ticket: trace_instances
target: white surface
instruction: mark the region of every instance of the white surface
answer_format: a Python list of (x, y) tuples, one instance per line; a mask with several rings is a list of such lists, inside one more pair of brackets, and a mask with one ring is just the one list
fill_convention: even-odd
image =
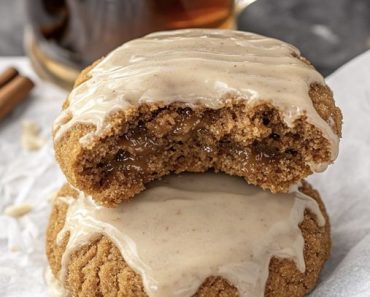
[[(35, 79), (36, 85), (31, 96), (10, 115), (5, 120), (0, 122), (0, 296), (9, 297), (26, 297), (47, 296), (43, 275), (45, 270), (46, 261), (44, 250), (44, 235), (50, 207), (46, 198), (63, 183), (63, 178), (54, 160), (50, 135), (52, 122), (59, 112), (65, 93), (58, 89), (44, 82), (40, 82), (32, 71), (28, 61), (24, 58), (0, 58), (0, 73), (9, 65), (14, 65), (23, 73)], [(41, 135), (49, 139), (47, 143), (40, 151), (32, 152), (24, 151), (21, 145), (21, 121), (28, 119), (34, 121), (42, 127)], [(33, 210), (23, 217), (18, 219), (2, 215), (7, 205), (29, 201), (33, 206)]]
[(313, 293), (314, 297), (324, 296), (333, 297), (370, 297), (370, 51), (367, 51), (342, 67), (326, 79), (333, 91), (336, 101), (343, 113), (344, 120), (343, 131), (343, 137), (340, 145), (339, 156), (334, 165), (330, 166), (326, 172), (310, 177), (309, 181), (319, 190), (326, 204), (331, 219), (332, 231), (332, 256), (322, 275), (322, 282)]
[[(50, 207), (47, 201), (48, 196), (62, 184), (64, 180), (54, 161), (50, 136), (51, 125), (59, 110), (66, 93), (46, 83), (37, 80), (31, 70), (27, 60), (20, 58), (0, 58), (0, 73), (7, 65), (15, 65), (26, 74), (35, 78), (37, 85), (31, 97), (6, 119), (0, 123), (0, 296), (13, 297), (25, 297), (48, 296), (43, 275), (45, 270), (46, 260), (44, 253), (44, 235)], [(333, 89), (337, 103), (342, 109), (344, 116), (343, 138), (341, 143), (339, 156), (335, 164), (322, 174), (315, 175), (309, 179), (321, 192), (331, 217), (333, 243), (332, 256), (321, 277), (321, 281), (311, 297), (370, 297), (370, 118), (370, 50), (350, 62), (328, 78), (328, 83)], [(21, 121), (26, 119), (35, 121), (42, 126), (42, 134), (50, 140), (39, 152), (27, 152), (22, 149), (20, 141)], [(1, 214), (8, 205), (29, 201), (34, 207), (30, 213), (18, 219)]]

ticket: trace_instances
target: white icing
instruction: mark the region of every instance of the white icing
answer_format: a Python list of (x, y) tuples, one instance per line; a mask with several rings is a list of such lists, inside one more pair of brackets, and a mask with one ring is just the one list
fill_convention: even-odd
[(294, 126), (294, 121), (303, 115), (307, 115), (307, 120), (320, 130), (331, 146), (331, 161), (336, 159), (338, 147), (338, 137), (329, 125), (318, 115), (308, 94), (311, 83), (324, 84), (324, 79), (315, 69), (292, 55), (300, 55), (299, 50), (287, 43), (274, 39), (250, 33), (230, 30), (200, 29), (189, 29), (154, 33), (126, 43), (112, 52), (92, 69), (89, 74), (91, 78), (74, 89), (68, 98), (69, 105), (56, 120), (54, 127), (56, 140), (76, 123), (88, 123), (96, 126), (96, 131), (85, 136), (81, 141), (84, 145), (95, 135), (102, 133), (107, 127), (105, 120), (108, 115), (117, 110), (127, 111), (145, 102), (161, 102), (165, 104), (176, 102), (183, 102), (190, 106), (201, 104), (209, 108), (216, 109), (222, 108), (230, 98), (245, 100), (250, 106), (264, 101), (269, 102), (278, 108), (288, 126)]
[(45, 280), (48, 287), (48, 296), (51, 297), (72, 297), (69, 293), (64, 287), (61, 283), (53, 274), (49, 266), (46, 268), (45, 275)]
[(318, 224), (322, 226), (326, 223), (315, 200), (299, 192), (287, 194), (273, 194), (247, 184), (242, 178), (228, 176), (221, 174), (206, 173), (164, 177), (162, 181), (152, 182), (147, 190), (141, 193), (131, 201), (120, 204), (117, 208), (105, 208), (95, 204), (91, 197), (86, 197), (81, 192), (78, 199), (64, 198), (60, 202), (69, 204), (64, 227), (58, 235), (57, 243), (61, 241), (68, 230), (71, 236), (62, 259), (60, 279), (64, 279), (71, 253), (100, 234), (104, 234), (117, 246), (125, 260), (132, 269), (141, 275), (146, 293), (151, 297), (191, 297), (208, 276), (221, 276), (230, 281), (238, 290), (241, 297), (262, 297), (268, 275), (268, 268), (272, 256), (293, 259), (300, 271), (306, 270), (303, 255), (304, 240), (299, 225), (304, 217), (304, 210), (308, 209), (316, 215)]

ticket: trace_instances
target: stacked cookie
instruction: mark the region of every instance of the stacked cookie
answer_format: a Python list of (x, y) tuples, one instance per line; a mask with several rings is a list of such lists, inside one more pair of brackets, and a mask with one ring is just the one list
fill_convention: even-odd
[(56, 157), (69, 183), (60, 190), (54, 204), (47, 233), (47, 254), (52, 273), (60, 283), (62, 289), (74, 296), (147, 296), (151, 297), (224, 296), (303, 296), (312, 289), (330, 250), (329, 221), (320, 196), (303, 178), (315, 172), (322, 171), (336, 159), (342, 120), (340, 111), (335, 105), (331, 92), (322, 77), (294, 47), (281, 41), (249, 33), (235, 31), (192, 29), (157, 33), (126, 43), (82, 72), (54, 125), (54, 138)]

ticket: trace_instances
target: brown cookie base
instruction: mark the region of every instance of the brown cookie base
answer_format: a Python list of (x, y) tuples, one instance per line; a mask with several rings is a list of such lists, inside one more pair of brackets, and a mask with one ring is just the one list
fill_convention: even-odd
[[(189, 107), (182, 103), (175, 103), (168, 105), (158, 104), (144, 104), (131, 110), (117, 112), (108, 118), (111, 128), (103, 134), (95, 138), (86, 146), (80, 144), (81, 137), (94, 130), (93, 125), (77, 124), (65, 133), (55, 144), (56, 157), (69, 182), (77, 188), (93, 196), (99, 203), (112, 208), (123, 200), (130, 198), (144, 189), (146, 183), (171, 173), (192, 172), (202, 172), (212, 169), (234, 175), (244, 177), (247, 182), (275, 192), (285, 192), (293, 184), (312, 173), (308, 163), (330, 162), (330, 150), (328, 142), (317, 128), (307, 122), (304, 116), (295, 122), (295, 128), (290, 128), (284, 123), (278, 110), (265, 101), (252, 107), (242, 101), (231, 100), (226, 106), (217, 110), (208, 109), (203, 106)], [(334, 122), (333, 130), (340, 136), (342, 116), (339, 109), (335, 106), (330, 89), (326, 86), (312, 85), (310, 93), (313, 103), (321, 117), (328, 122)]]
[[(105, 236), (101, 236), (89, 244), (82, 247), (73, 252), (68, 266), (65, 286), (74, 296), (83, 297), (148, 297), (144, 291), (141, 277), (130, 268), (122, 257), (116, 246)], [(301, 297), (311, 291), (316, 282), (322, 267), (330, 255), (330, 229), (329, 220), (323, 203), (318, 193), (308, 183), (304, 182), (301, 191), (315, 199), (318, 203), (327, 223), (323, 228), (317, 225), (314, 215), (308, 211), (305, 212), (304, 219), (300, 226), (305, 241), (304, 254), (306, 269), (304, 273), (299, 272), (292, 260), (275, 258), (271, 260), (269, 268), (269, 276), (266, 284), (265, 297)], [(56, 236), (63, 227), (68, 206), (57, 198), (52, 211), (47, 232), (46, 249), (49, 262), (52, 271), (56, 276), (61, 267), (61, 259), (68, 241), (68, 233), (59, 247), (56, 243)], [(224, 278), (211, 276), (205, 280), (194, 296), (199, 297), (238, 297), (237, 289)], [(58, 197), (69, 196), (77, 195), (68, 185), (59, 192)]]

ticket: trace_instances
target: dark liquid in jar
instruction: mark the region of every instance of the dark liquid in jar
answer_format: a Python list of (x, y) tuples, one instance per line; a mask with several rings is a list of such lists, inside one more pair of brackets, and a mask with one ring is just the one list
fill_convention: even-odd
[(228, 0), (112, 0), (91, 0), (87, 1), (77, 0), (33, 0), (26, 2), (33, 35), (36, 42), (42, 51), (49, 57), (61, 63), (80, 69), (86, 66), (126, 41), (137, 38), (154, 31), (173, 29), (201, 27), (206, 28), (229, 28), (233, 26), (233, 7), (234, 1)]

